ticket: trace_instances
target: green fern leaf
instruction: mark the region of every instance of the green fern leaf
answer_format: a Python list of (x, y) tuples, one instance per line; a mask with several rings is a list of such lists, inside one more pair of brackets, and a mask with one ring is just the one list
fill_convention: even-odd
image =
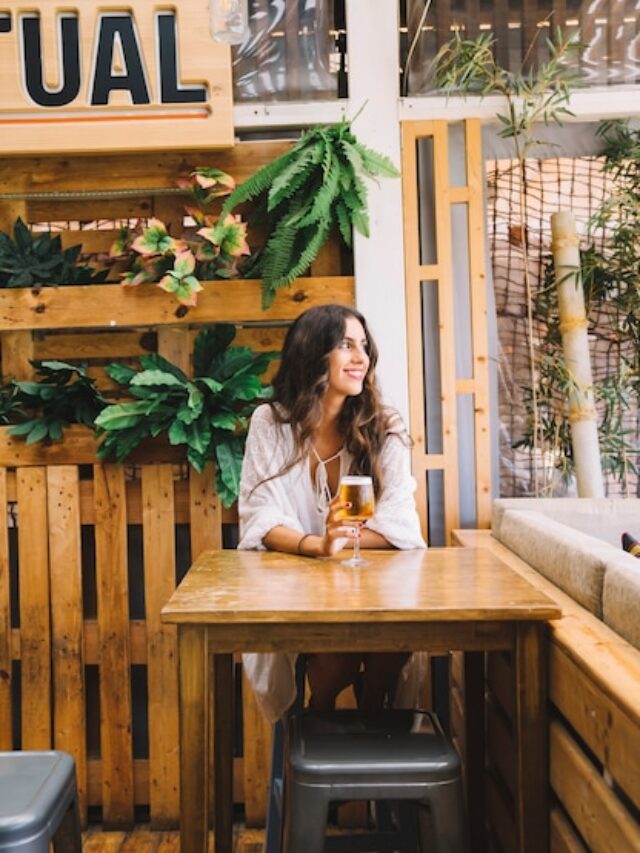
[(309, 179), (316, 167), (314, 160), (315, 148), (308, 148), (302, 156), (290, 162), (288, 166), (275, 178), (268, 193), (268, 200), (267, 208), (270, 212), (283, 200), (291, 196), (303, 183)]
[(356, 192), (354, 188), (343, 193), (341, 197), (346, 207), (350, 212), (350, 216), (354, 211), (359, 211), (363, 208), (363, 204), (362, 200)]
[(358, 151), (364, 168), (371, 176), (392, 177), (399, 177), (400, 173), (393, 163), (388, 157), (373, 150), (360, 143), (356, 143), (353, 147)]
[(364, 172), (364, 168), (363, 160), (357, 148), (344, 138), (340, 144), (341, 150), (346, 158), (354, 174), (358, 175)]
[(297, 155), (294, 147), (260, 169), (256, 173), (241, 184), (228, 196), (223, 205), (221, 213), (222, 218), (229, 214), (236, 206), (257, 197), (266, 192), (283, 169), (287, 168), (292, 158)]
[(367, 238), (369, 237), (369, 218), (366, 209), (361, 209), (356, 211), (352, 211), (351, 218), (354, 228)]
[(290, 284), (307, 270), (317, 255), (326, 240), (329, 233), (330, 225), (330, 220), (323, 220), (315, 227), (306, 229), (304, 232), (299, 232), (300, 238), (310, 236), (310, 237), (303, 248), (298, 252), (298, 247), (296, 244), (296, 254), (298, 254), (298, 260), (287, 272), (277, 279), (273, 279), (270, 283), (270, 287), (278, 287)]
[(334, 208), (339, 228), (340, 233), (345, 244), (350, 248), (352, 244), (352, 230), (350, 213), (341, 200), (337, 200)]
[(340, 182), (341, 168), (338, 159), (333, 155), (331, 159), (332, 166), (324, 182), (315, 196), (310, 211), (296, 223), (298, 228), (302, 228), (307, 226), (322, 219), (331, 220), (331, 207), (340, 190)]
[(263, 279), (268, 286), (281, 278), (290, 267), (293, 262), (293, 252), (297, 231), (287, 220), (282, 220), (268, 240), (264, 248), (261, 266)]

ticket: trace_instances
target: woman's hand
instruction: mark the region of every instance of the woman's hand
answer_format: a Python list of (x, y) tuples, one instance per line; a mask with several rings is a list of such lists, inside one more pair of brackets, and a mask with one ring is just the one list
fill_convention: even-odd
[(338, 495), (330, 503), (325, 524), (325, 533), (321, 545), (322, 555), (331, 556), (343, 549), (357, 537), (357, 528), (362, 527), (362, 523), (343, 518), (340, 512), (352, 506), (347, 502), (341, 502)]

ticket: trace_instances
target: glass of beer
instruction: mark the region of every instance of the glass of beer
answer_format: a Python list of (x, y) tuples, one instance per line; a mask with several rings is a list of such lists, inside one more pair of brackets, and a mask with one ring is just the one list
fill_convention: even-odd
[[(374, 510), (374, 495), (372, 479), (368, 476), (350, 475), (341, 477), (339, 495), (340, 501), (351, 505), (340, 510), (340, 517), (346, 522), (353, 521), (363, 523), (373, 516)], [(360, 556), (360, 523), (355, 526), (356, 535), (354, 542), (353, 556), (347, 560), (343, 561), (344, 565), (355, 566), (363, 565), (369, 562)]]

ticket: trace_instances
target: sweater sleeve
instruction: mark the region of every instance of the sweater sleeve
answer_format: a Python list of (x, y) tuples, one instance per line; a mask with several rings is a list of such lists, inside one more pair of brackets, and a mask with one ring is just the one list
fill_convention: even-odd
[(275, 422), (272, 411), (268, 405), (262, 405), (253, 414), (247, 438), (242, 469), (238, 506), (240, 533), (239, 549), (252, 550), (264, 550), (263, 538), (272, 528), (282, 525), (305, 533), (283, 477), (274, 477), (289, 460), (291, 449), (281, 425)]
[(384, 536), (390, 544), (399, 549), (408, 549), (425, 548), (426, 544), (422, 536), (414, 498), (416, 484), (410, 470), (410, 454), (405, 433), (389, 433), (382, 451), (381, 460), (383, 487), (378, 498), (374, 514), (366, 526)]

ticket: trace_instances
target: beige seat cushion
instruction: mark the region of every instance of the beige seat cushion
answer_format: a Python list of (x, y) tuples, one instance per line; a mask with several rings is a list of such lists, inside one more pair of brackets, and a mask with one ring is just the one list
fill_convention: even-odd
[(621, 553), (617, 559), (608, 563), (605, 573), (603, 591), (603, 621), (631, 644), (640, 649), (640, 561), (628, 554)]
[(539, 512), (558, 522), (565, 524), (589, 536), (603, 540), (616, 549), (620, 547), (621, 535), (625, 530), (633, 531), (640, 528), (640, 499), (636, 498), (505, 498), (494, 501), (492, 509), (492, 529), (496, 537), (500, 539), (500, 528), (505, 511), (513, 509)]
[(506, 509), (502, 513), (498, 531), (492, 531), (501, 542), (596, 616), (602, 619), (602, 593), (606, 562), (612, 553), (612, 548), (600, 540), (585, 535), (538, 512)]

